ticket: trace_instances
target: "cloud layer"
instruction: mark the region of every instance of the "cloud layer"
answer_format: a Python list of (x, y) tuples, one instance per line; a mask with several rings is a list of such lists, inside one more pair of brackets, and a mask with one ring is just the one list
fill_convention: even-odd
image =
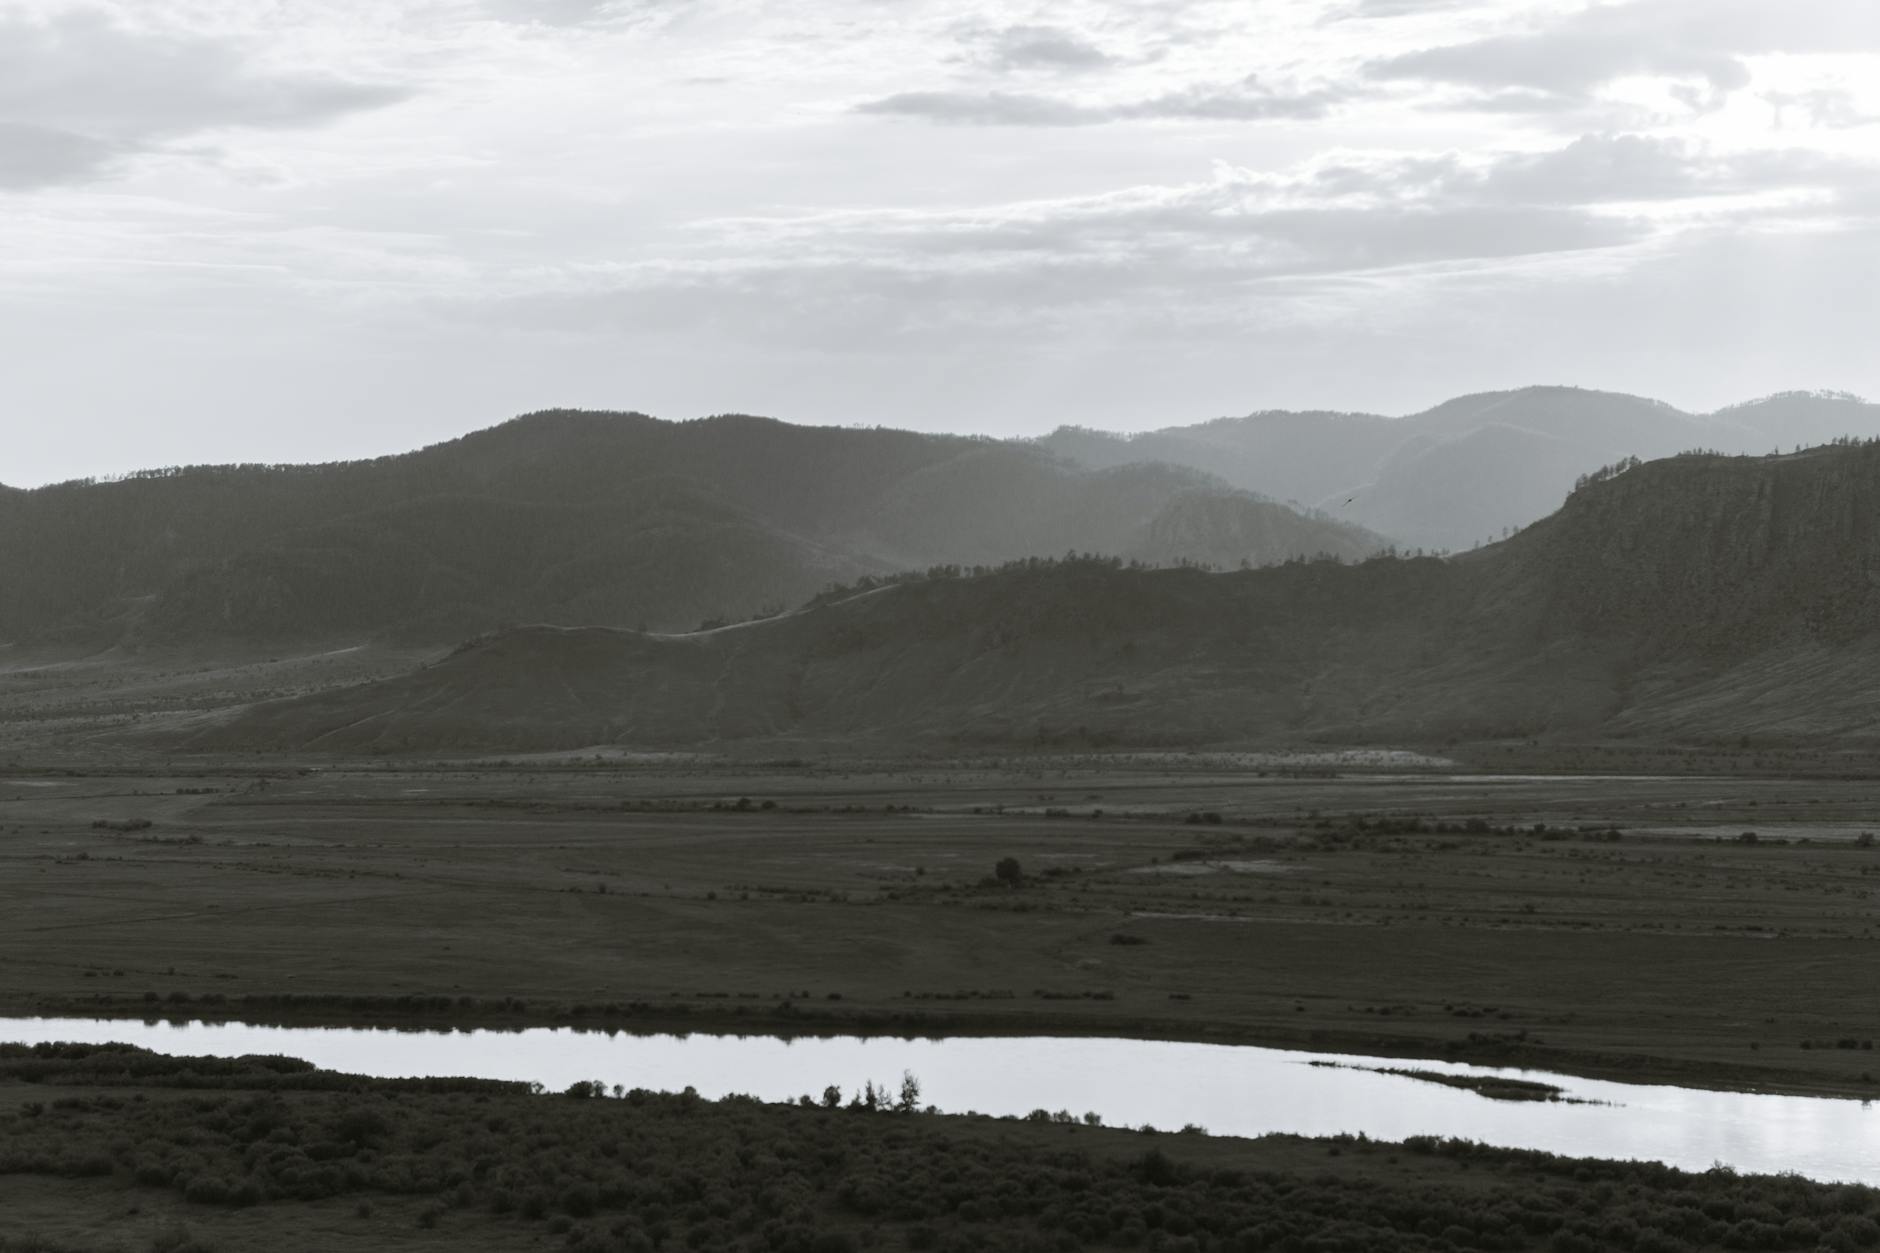
[(1073, 420), (1137, 427), (1277, 405), (1403, 410), (1484, 386), (1552, 380), (1646, 391), (1695, 407), (1792, 385), (1880, 392), (1880, 366), (1851, 327), (1869, 313), (1880, 215), (1880, 9), (1867, 0), (1193, 0), (1052, 0), (827, 0), (269, 0), (0, 0), (0, 332), (10, 345), (4, 411), (45, 415), (9, 444), (0, 482), (184, 460), (344, 455), (398, 448), (541, 405), (575, 402), (690, 414), (742, 408), (807, 419), (1023, 432)]
[(1342, 98), (1340, 92), (1326, 88), (1279, 92), (1265, 87), (1255, 75), (1241, 82), (1227, 85), (1196, 85), (1150, 97), (1109, 103), (1090, 103), (1031, 93), (934, 91), (897, 93), (856, 106), (859, 113), (908, 117), (949, 124), (1021, 126), (1079, 126), (1125, 121), (1260, 121), (1276, 119), (1314, 119), (1322, 117)]

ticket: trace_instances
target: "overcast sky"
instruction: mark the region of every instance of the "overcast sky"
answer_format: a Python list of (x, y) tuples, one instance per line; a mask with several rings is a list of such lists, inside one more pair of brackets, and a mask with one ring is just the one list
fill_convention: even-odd
[(800, 421), (1033, 434), (1066, 422), (1135, 430), (1278, 406), (1409, 412), (1462, 392), (1549, 381), (1634, 391), (1700, 410), (1786, 388), (1880, 389), (1880, 4), (1872, 0), (1257, 0), (1039, 4), (930, 0), (0, 0), (0, 482), (18, 485), (190, 461), (326, 459), (401, 450), (548, 406), (632, 408), (676, 418), (739, 410)]

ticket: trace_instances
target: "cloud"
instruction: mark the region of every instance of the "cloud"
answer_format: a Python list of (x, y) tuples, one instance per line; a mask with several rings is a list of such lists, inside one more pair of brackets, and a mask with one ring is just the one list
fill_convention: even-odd
[(47, 127), (0, 122), (0, 190), (19, 190), (54, 184), (81, 181), (96, 175), (118, 154), (113, 145), (73, 132)]
[(1334, 20), (1402, 17), (1435, 12), (1447, 12), (1478, 6), (1482, 0), (1355, 0), (1348, 7), (1333, 14)]
[(1373, 63), (1368, 69), (1373, 78), (1421, 80), (1570, 100), (1585, 96), (1595, 88), (1621, 77), (1643, 75), (1700, 79), (1721, 96), (1749, 84), (1748, 69), (1738, 57), (1701, 46), (1622, 37), (1600, 28), (1607, 24), (1583, 21), (1540, 34), (1499, 36), (1401, 55)]
[(1880, 172), (1872, 162), (1836, 158), (1797, 149), (1769, 149), (1717, 154), (1691, 141), (1635, 135), (1586, 136), (1558, 150), (1501, 163), (1482, 180), (1483, 193), (1525, 203), (1574, 204), (1689, 201), (1709, 198), (1775, 195), (1797, 201), (1814, 194), (1837, 199), (1840, 192), (1868, 185)]
[(1103, 110), (1036, 94), (992, 91), (986, 92), (927, 91), (898, 93), (856, 105), (857, 113), (916, 118), (945, 124), (1016, 126), (1071, 126), (1092, 124), (1108, 120)]
[(1192, 87), (1120, 107), (1119, 117), (1177, 118), (1211, 120), (1316, 119), (1324, 116), (1347, 97), (1341, 89), (1325, 87), (1295, 91), (1276, 91), (1265, 88), (1254, 75), (1231, 87)]
[(1638, 135), (1585, 136), (1558, 150), (1506, 159), (1482, 173), (1475, 182), (1480, 195), (1510, 203), (1559, 205), (1682, 199), (1711, 189), (1730, 190), (1723, 167), (1707, 163), (1690, 145), (1674, 140)]
[(1504, 152), (1482, 160), (1451, 153), (1421, 158), (1323, 159), (1309, 175), (1295, 178), (1327, 198), (1401, 204), (1477, 204), (1546, 211), (1592, 207), (1716, 208), (1719, 214), (1745, 216), (1782, 212), (1820, 216), (1859, 205), (1859, 193), (1880, 177), (1880, 167), (1870, 161), (1833, 157), (1796, 149), (1764, 149), (1719, 153), (1693, 141), (1649, 135), (1587, 135), (1561, 147), (1534, 152)]
[(1121, 188), (1104, 194), (955, 208), (858, 209), (721, 219), (695, 224), (693, 241), (655, 262), (567, 270), (498, 301), (487, 316), (567, 334), (730, 335), (741, 342), (862, 353), (896, 343), (989, 343), (1020, 329), (1043, 336), (1093, 334), (1092, 325), (1158, 327), (1179, 340), (1179, 327), (1268, 326), (1274, 316), (1331, 322), (1467, 274), (1486, 289), (1517, 290), (1532, 282), (1624, 273), (1702, 233), (1830, 234), (1861, 218), (1880, 224), (1874, 165), (1784, 150), (1718, 153), (1698, 144), (1646, 136), (1596, 135), (1541, 152), (1330, 153), (1272, 173), (1221, 165), (1205, 181)]
[(602, 272), (574, 282), (563, 296), (589, 312), (611, 302), (638, 311), (698, 309), (702, 316), (722, 316), (730, 292), (768, 290), (823, 306), (853, 297), (891, 305), (905, 300), (907, 318), (937, 317), (934, 301), (983, 310), (1011, 302), (994, 320), (1035, 316), (1040, 305), (1101, 303), (1159, 292), (1191, 300), (1265, 280), (1536, 255), (1614, 246), (1641, 238), (1648, 227), (1571, 208), (1537, 208), (1490, 195), (1439, 159), (1405, 169), (1383, 160), (1343, 182), (1307, 170), (1272, 177), (1221, 165), (1210, 179), (1189, 184), (1141, 186), (1098, 195), (954, 211), (866, 210), (720, 221), (700, 227), (712, 237), (702, 256)]
[(1116, 103), (1085, 103), (1032, 93), (935, 91), (901, 93), (863, 103), (854, 110), (861, 113), (917, 118), (942, 124), (996, 126), (1061, 127), (1150, 120), (1253, 121), (1276, 119), (1308, 120), (1323, 117), (1346, 97), (1340, 90), (1323, 87), (1290, 92), (1267, 89), (1254, 75), (1228, 86), (1195, 86), (1151, 97)]
[(693, 6), (693, 0), (482, 0), (484, 13), (500, 21), (522, 25), (569, 28), (621, 25), (639, 26), (670, 20)]
[(403, 89), (322, 75), (256, 70), (230, 44), (194, 35), (128, 30), (98, 12), (78, 11), (37, 23), (20, 16), (0, 17), (0, 184), (15, 189), (83, 181), (101, 176), (120, 158), (156, 149), (174, 139), (229, 127), (283, 128), (315, 125), (351, 112), (385, 106), (406, 97)]
[(578, 26), (597, 20), (610, 8), (610, 0), (484, 0), (484, 11), (498, 20), (522, 24), (537, 23), (549, 26)]
[(988, 214), (779, 224), (740, 255), (592, 273), (463, 310), (477, 322), (550, 334), (649, 344), (705, 339), (737, 351), (805, 352), (854, 360), (885, 353), (1001, 351), (1020, 341), (1051, 351), (1089, 343), (1159, 344), (1178, 355), (1235, 329), (1254, 336), (1315, 326), (1337, 335), (1368, 319), (1449, 271), (1475, 271), (1504, 284), (1523, 282), (1530, 267), (1634, 243), (1646, 236), (1636, 225), (1583, 213), (1482, 206), (1436, 206), (1393, 212), (1357, 208), (1248, 210), (1226, 187), (1210, 183), (1119, 197), (1114, 202), (1022, 207)]
[(1537, 28), (1414, 51), (1371, 61), (1366, 70), (1371, 79), (1434, 82), (1478, 90), (1478, 108), (1499, 100), (1521, 107), (1537, 98), (1582, 103), (1611, 82), (1634, 76), (1673, 80), (1673, 93), (1694, 111), (1715, 107), (1752, 81), (1748, 57), (1774, 53), (1809, 54), (1880, 50), (1880, 7), (1863, 0), (1788, 0), (1780, 5), (1763, 0), (1634, 0), (1630, 3), (1590, 5)]
[(1776, 129), (1785, 128), (1794, 114), (1800, 114), (1808, 126), (1823, 129), (1849, 129), (1880, 123), (1880, 114), (1864, 109), (1852, 91), (1836, 88), (1822, 88), (1804, 91), (1765, 93), (1763, 98), (1776, 110)]
[(984, 61), (991, 68), (1003, 71), (1040, 69), (1061, 72), (1079, 72), (1105, 68), (1115, 64), (1115, 59), (1096, 44), (1077, 33), (1055, 26), (1015, 25), (988, 32), (984, 39)]

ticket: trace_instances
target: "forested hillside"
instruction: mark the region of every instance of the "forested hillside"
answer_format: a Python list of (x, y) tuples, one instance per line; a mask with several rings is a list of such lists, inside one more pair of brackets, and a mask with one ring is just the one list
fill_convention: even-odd
[(1383, 557), (1357, 564), (1307, 560), (1240, 572), (1134, 568), (1110, 560), (1030, 561), (983, 573), (954, 571), (849, 589), (770, 621), (677, 639), (606, 630), (505, 632), (474, 642), (436, 665), (394, 680), (265, 706), (194, 734), (198, 746), (262, 745), (326, 749), (549, 748), (613, 742), (651, 745), (748, 739), (1005, 744), (1188, 745), (1313, 738), (1345, 743), (1646, 732), (1696, 739), (1880, 737), (1872, 628), (1880, 607), (1880, 444), (1768, 457), (1685, 456), (1592, 476), (1558, 514), (1505, 543), (1452, 559)]
[(1360, 557), (1384, 542), (1361, 530), (1266, 503), (1190, 469), (1143, 465), (1084, 472), (1028, 445), (884, 430), (803, 427), (741, 416), (672, 424), (636, 414), (545, 412), (407, 455), (333, 465), (196, 467), (0, 494), (0, 642), (61, 640), (84, 644), (390, 638), (452, 641), (508, 623), (537, 622), (676, 630), (793, 605), (838, 579), (947, 562), (977, 563), (1072, 550), (1229, 566), (1319, 553)]

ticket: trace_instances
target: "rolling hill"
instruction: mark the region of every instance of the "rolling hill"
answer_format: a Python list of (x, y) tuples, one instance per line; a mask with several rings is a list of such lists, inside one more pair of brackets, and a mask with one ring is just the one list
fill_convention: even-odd
[(191, 733), (194, 748), (271, 747), (349, 752), (568, 748), (603, 743), (673, 746), (749, 739), (948, 744), (1189, 745), (1311, 739), (1348, 743), (1627, 733), (1685, 739), (1880, 737), (1874, 625), (1880, 616), (1880, 445), (1847, 445), (1776, 457), (1678, 456), (1594, 478), (1553, 515), (1505, 542), (1454, 559), (1383, 557), (1357, 564), (1307, 560), (1240, 572), (1132, 568), (1110, 560), (1024, 561), (982, 576), (919, 578), (854, 589), (770, 620), (680, 636), (538, 626), (474, 640), (435, 664), (388, 681), (261, 705)]
[(1191, 469), (1147, 464), (1084, 471), (1030, 445), (895, 431), (804, 427), (736, 415), (674, 424), (631, 413), (543, 412), (407, 455), (333, 465), (196, 467), (0, 494), (0, 644), (66, 641), (80, 647), (336, 641), (450, 642), (509, 623), (537, 621), (671, 630), (798, 603), (836, 580), (938, 564), (986, 564), (1038, 553), (1098, 552), (1157, 562), (1188, 560), (1228, 566), (1323, 553), (1357, 558), (1385, 542), (1361, 529), (1272, 504)]
[(1083, 466), (1116, 467), (1145, 461), (1204, 468), (1239, 487), (1311, 506), (1389, 536), (1405, 546), (1456, 552), (1503, 536), (1554, 511), (1580, 476), (1628, 457), (1657, 459), (1696, 449), (1752, 454), (1880, 433), (1880, 406), (1832, 393), (1788, 393), (1700, 416), (1637, 397), (1561, 386), (1465, 396), (1402, 419), (1363, 414), (1270, 412), (1125, 436), (1065, 427), (1042, 439), (1040, 445)]

